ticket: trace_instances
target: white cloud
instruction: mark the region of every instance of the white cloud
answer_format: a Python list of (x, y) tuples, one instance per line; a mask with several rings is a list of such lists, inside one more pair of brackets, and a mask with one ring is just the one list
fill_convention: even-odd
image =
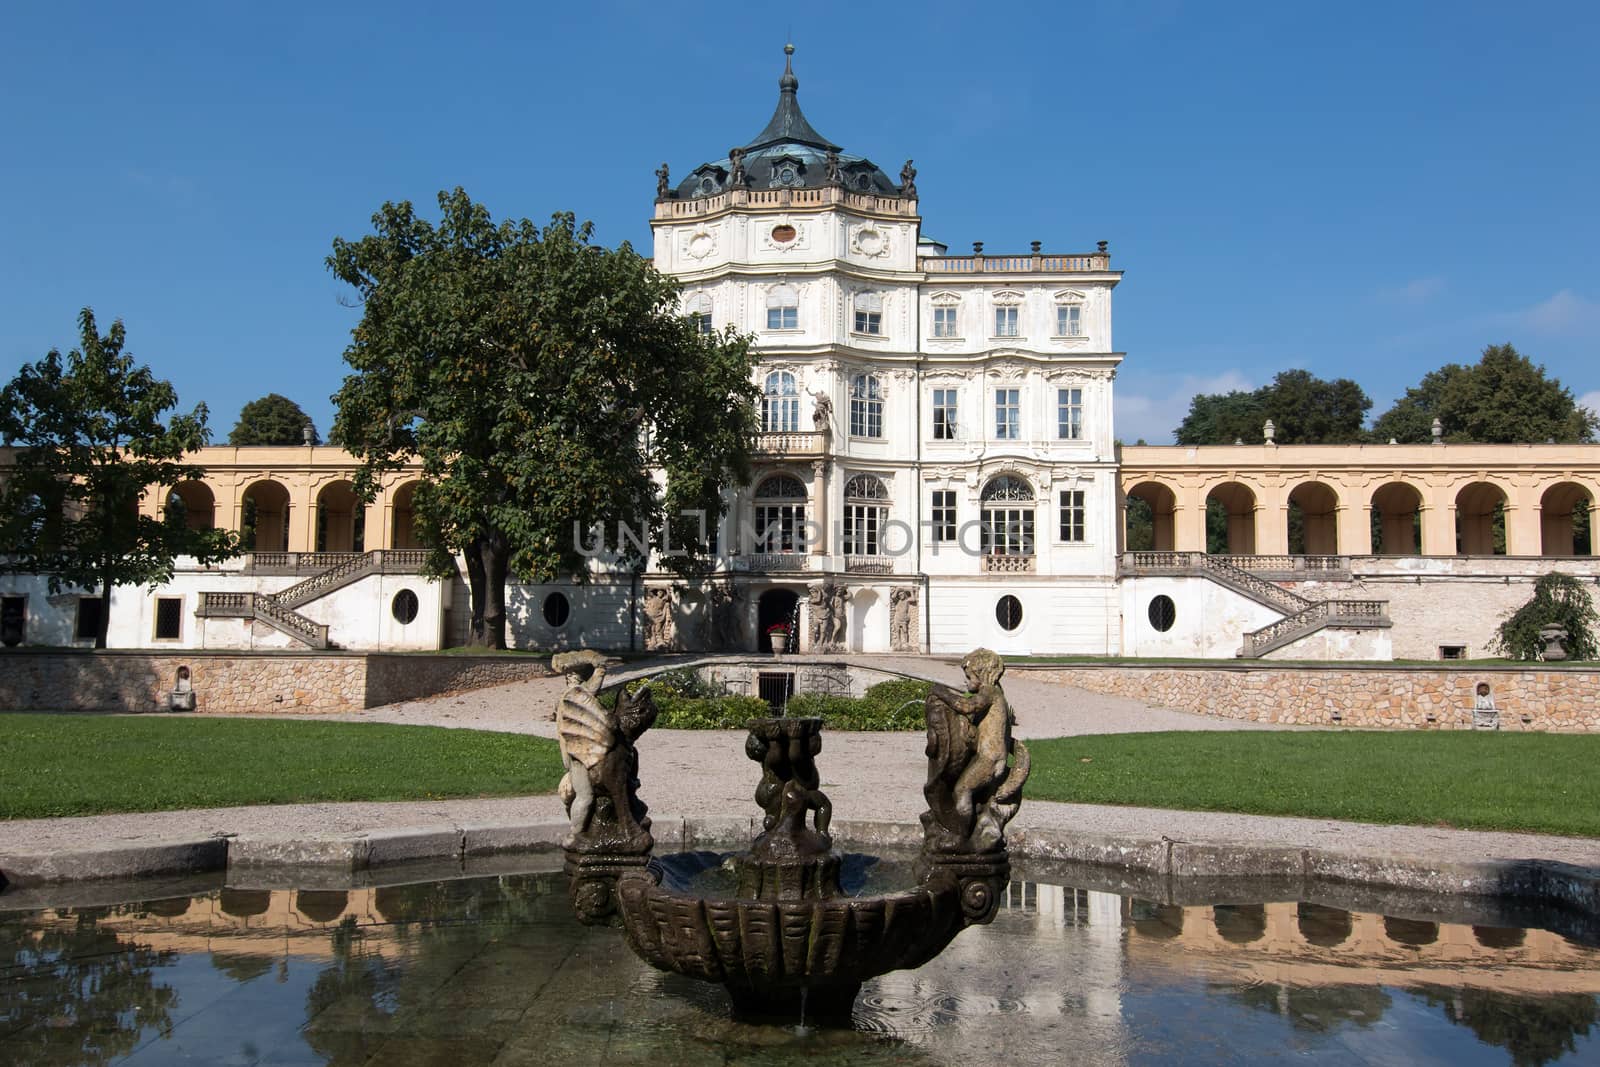
[(1600, 333), (1600, 304), (1585, 298), (1568, 289), (1563, 289), (1541, 303), (1519, 314), (1522, 324), (1539, 334), (1557, 336), (1583, 336)]
[(1415, 279), (1401, 285), (1380, 289), (1377, 294), (1380, 301), (1385, 303), (1409, 306), (1419, 306), (1442, 294), (1446, 288), (1446, 281), (1440, 276), (1430, 276)]
[(1126, 444), (1142, 439), (1152, 444), (1172, 444), (1173, 432), (1188, 412), (1194, 395), (1254, 390), (1258, 384), (1236, 370), (1228, 370), (1216, 375), (1153, 375), (1130, 381), (1127, 376), (1120, 376), (1114, 402), (1115, 433)]

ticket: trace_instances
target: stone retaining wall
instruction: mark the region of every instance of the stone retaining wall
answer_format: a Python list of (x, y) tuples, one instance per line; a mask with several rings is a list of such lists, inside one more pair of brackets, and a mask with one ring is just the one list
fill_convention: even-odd
[(1336, 667), (1293, 667), (1194, 665), (1138, 666), (1124, 663), (1102, 666), (1012, 667), (1034, 679), (1056, 681), (1096, 692), (1217, 717), (1271, 723), (1368, 727), (1470, 729), (1476, 685), (1489, 683), (1503, 730), (1587, 731), (1600, 729), (1600, 671), (1592, 667), (1416, 667), (1392, 665), (1352, 665)]
[(291, 710), (303, 713), (352, 711), (398, 701), (487, 686), (549, 674), (540, 658), (491, 656), (436, 656), (347, 653), (220, 653), (197, 651), (158, 653), (139, 651), (37, 651), (21, 649), (0, 653), (0, 707), (9, 710), (100, 710), (145, 711), (166, 710), (180, 665), (189, 668), (198, 711), (217, 713), (256, 713)]

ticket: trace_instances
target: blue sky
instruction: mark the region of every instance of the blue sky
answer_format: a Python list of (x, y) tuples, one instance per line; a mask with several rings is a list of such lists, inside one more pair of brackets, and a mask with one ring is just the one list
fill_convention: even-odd
[(185, 407), (205, 400), (220, 441), (246, 401), (274, 390), (296, 399), (326, 432), (354, 312), (322, 263), (334, 236), (359, 237), (385, 199), (431, 205), (438, 190), (460, 184), (497, 214), (542, 219), (561, 209), (595, 220), (600, 240), (646, 248), (654, 168), (665, 159), (676, 177), (757, 133), (772, 111), (786, 34), (793, 36), (804, 111), (821, 133), (893, 173), (914, 156), (926, 231), (959, 251), (982, 239), (989, 251), (1085, 251), (1104, 238), (1126, 276), (1116, 295), (1116, 346), (1128, 354), (1118, 384), (1118, 436), (1165, 444), (1194, 391), (1252, 387), (1293, 366), (1360, 381), (1381, 410), (1429, 370), (1507, 340), (1600, 408), (1600, 89), (1600, 5), (1576, 3), (1204, 4), (1157, 0), (1145, 3), (709, 6), (656, 4), (248, 5), (243, 3), (11, 5), (0, 26), (0, 373), (74, 343), (78, 308), (126, 321), (130, 351), (176, 384)]

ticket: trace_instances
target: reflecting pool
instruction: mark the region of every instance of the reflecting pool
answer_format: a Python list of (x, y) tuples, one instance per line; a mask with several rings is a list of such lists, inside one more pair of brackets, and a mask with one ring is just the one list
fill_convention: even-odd
[(13, 911), (0, 895), (0, 1063), (22, 1065), (108, 1064), (660, 1064), (683, 1067), (705, 1064), (1207, 1064), (1306, 1059), (1317, 1064), (1527, 1064), (1600, 1062), (1600, 956), (1587, 936), (1537, 927), (1448, 921), (1420, 905), (1357, 911), (1321, 902), (1218, 895), (1225, 903), (1167, 903), (1023, 867), (992, 926), (966, 930), (943, 955), (917, 971), (890, 974), (866, 984), (850, 1029), (732, 1023), (722, 989), (652, 971), (633, 956), (615, 930), (586, 928), (573, 921), (562, 876), (557, 872), (512, 873), (358, 888), (126, 890), (121, 902)]

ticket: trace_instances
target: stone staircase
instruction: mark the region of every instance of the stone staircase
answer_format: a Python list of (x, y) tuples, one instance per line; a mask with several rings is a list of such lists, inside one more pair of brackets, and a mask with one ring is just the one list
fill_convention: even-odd
[(1146, 576), (1201, 576), (1282, 614), (1282, 618), (1262, 628), (1246, 633), (1238, 658), (1258, 658), (1326, 627), (1374, 628), (1392, 626), (1386, 612), (1386, 600), (1310, 600), (1269, 580), (1348, 579), (1350, 572), (1348, 558), (1335, 556), (1255, 556), (1163, 551), (1123, 553), (1121, 569), (1124, 574)]
[(375, 573), (419, 573), (428, 553), (421, 549), (393, 549), (356, 553), (256, 553), (247, 558), (243, 574), (294, 574), (312, 570), (311, 576), (276, 593), (201, 593), (196, 614), (201, 617), (240, 617), (258, 620), (317, 650), (338, 647), (329, 637), (329, 628), (294, 610)]

